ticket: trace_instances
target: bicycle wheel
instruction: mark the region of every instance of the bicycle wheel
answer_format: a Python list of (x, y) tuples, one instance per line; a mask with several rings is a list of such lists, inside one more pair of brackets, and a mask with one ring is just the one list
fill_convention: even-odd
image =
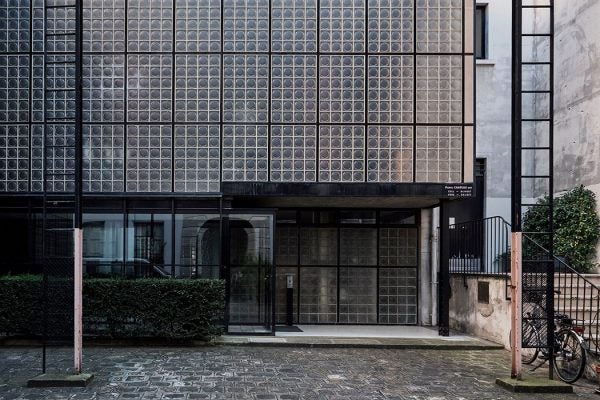
[[(540, 338), (538, 330), (529, 322), (526, 322), (524, 325), (522, 335), (522, 343), (526, 343), (531, 345), (535, 345), (537, 347), (527, 348), (521, 348), (521, 359), (522, 363), (528, 365), (533, 363), (537, 359), (539, 354), (539, 350)], [(509, 333), (509, 342), (512, 349), (512, 344), (511, 340), (512, 334), (512, 329)]]
[(582, 339), (572, 331), (568, 329), (561, 329), (555, 334), (554, 367), (556, 372), (560, 379), (567, 383), (574, 383), (582, 376), (586, 363), (586, 354)]

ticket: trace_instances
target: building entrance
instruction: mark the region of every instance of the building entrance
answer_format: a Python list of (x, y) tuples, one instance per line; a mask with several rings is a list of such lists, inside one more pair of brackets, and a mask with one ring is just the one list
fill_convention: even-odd
[(418, 212), (409, 210), (389, 211), (363, 210), (280, 210), (277, 216), (276, 299), (276, 323), (285, 323), (287, 318), (287, 278), (293, 276), (293, 322), (301, 324), (417, 324), (418, 240)]
[(274, 333), (273, 306), (273, 288), (274, 284), (273, 263), (274, 218), (272, 214), (228, 214), (223, 216), (226, 242), (223, 267), (227, 284), (227, 333)]

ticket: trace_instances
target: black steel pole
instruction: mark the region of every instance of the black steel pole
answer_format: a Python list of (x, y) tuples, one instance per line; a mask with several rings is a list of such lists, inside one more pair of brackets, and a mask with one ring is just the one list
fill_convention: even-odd
[(438, 276), (438, 280), (439, 284), (438, 288), (439, 292), (438, 303), (438, 326), (440, 336), (449, 336), (449, 304), (451, 293), (449, 266), (449, 223), (446, 203), (442, 202), (440, 209), (440, 233), (439, 237), (440, 255), (440, 270)]
[(512, 14), (512, 100), (512, 118), (511, 141), (512, 145), (511, 154), (511, 220), (512, 232), (522, 232), (521, 208), (522, 196), (522, 184), (521, 180), (522, 170), (522, 128), (521, 124), (522, 114), (522, 97), (521, 93), (522, 83), (522, 38), (521, 34), (522, 26), (522, 0), (514, 0)]

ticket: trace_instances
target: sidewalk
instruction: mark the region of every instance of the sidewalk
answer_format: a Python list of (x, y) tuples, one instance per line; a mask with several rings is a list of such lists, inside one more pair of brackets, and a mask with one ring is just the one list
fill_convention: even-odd
[[(296, 399), (319, 400), (577, 400), (597, 400), (598, 396), (593, 394), (594, 386), (583, 380), (576, 383), (574, 395), (516, 394), (506, 391), (495, 384), (495, 378), (509, 376), (510, 354), (506, 350), (468, 351), (463, 350), (371, 349), (326, 349), (229, 346), (176, 348), (135, 347), (127, 348), (88, 347), (84, 349), (84, 370), (95, 374), (94, 380), (85, 388), (28, 389), (24, 387), (26, 380), (40, 373), (41, 348), (0, 348), (0, 399), (45, 400), (72, 399), (76, 400), (133, 399), (292, 400)], [(72, 350), (68, 348), (50, 348), (48, 355), (49, 365), (60, 368), (66, 368), (71, 365)], [(532, 376), (547, 377), (547, 368), (541, 368)]]

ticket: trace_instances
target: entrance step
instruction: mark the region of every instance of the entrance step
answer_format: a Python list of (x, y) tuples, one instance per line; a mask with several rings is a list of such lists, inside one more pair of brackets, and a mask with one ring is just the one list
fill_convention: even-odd
[(286, 347), (333, 348), (372, 348), (395, 349), (426, 349), (449, 350), (502, 350), (503, 346), (474, 337), (456, 336), (433, 338), (392, 338), (360, 337), (353, 338), (349, 337), (328, 337), (306, 336), (234, 336), (222, 336), (215, 341), (217, 345), (239, 346)]

